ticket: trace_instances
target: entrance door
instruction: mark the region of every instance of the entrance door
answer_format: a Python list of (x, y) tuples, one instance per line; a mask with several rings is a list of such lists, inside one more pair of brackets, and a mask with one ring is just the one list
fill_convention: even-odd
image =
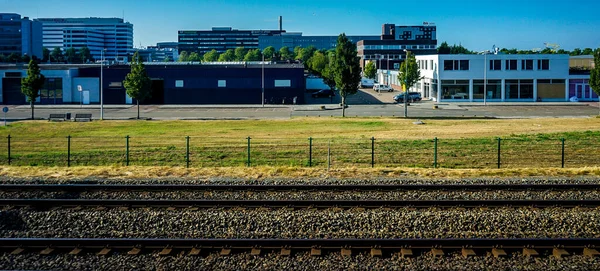
[(576, 84), (575, 89), (575, 96), (579, 99), (583, 99), (585, 98), (584, 89), (584, 85), (582, 84)]

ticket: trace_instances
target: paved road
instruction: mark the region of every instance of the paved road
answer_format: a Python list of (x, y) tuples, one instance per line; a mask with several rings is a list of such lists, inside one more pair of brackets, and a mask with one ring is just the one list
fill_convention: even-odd
[[(141, 116), (156, 119), (288, 119), (292, 117), (336, 117), (341, 115), (340, 98), (336, 97), (331, 100), (327, 98), (312, 98), (307, 92), (306, 97), (307, 104), (301, 105), (273, 105), (269, 104), (264, 107), (257, 105), (149, 105), (141, 106)], [(449, 117), (467, 118), (480, 117), (515, 118), (546, 117), (588, 117), (600, 114), (597, 103), (488, 103), (487, 107), (480, 103), (437, 103), (429, 101), (414, 102), (408, 108), (408, 116), (416, 118)], [(350, 106), (346, 110), (346, 116), (371, 117), (375, 116), (400, 117), (404, 115), (404, 106), (392, 103), (392, 97), (399, 92), (383, 93), (376, 93), (372, 89), (362, 90), (347, 99)], [(92, 113), (95, 120), (100, 118), (100, 105), (87, 105), (82, 107), (78, 105), (66, 105), (54, 106), (36, 105), (35, 110), (36, 118), (47, 118), (50, 113), (63, 113), (70, 112), (73, 116), (77, 113)], [(127, 119), (136, 117), (137, 107), (128, 105), (105, 105), (104, 114), (105, 119)], [(31, 110), (27, 104), (19, 106), (9, 106), (8, 121), (28, 119), (31, 115)], [(435, 104), (438, 108), (434, 109)]]

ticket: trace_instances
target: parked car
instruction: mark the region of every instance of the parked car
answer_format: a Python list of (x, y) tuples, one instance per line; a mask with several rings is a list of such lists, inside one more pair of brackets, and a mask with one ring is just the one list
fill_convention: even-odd
[[(408, 101), (411, 102), (417, 102), (422, 100), (422, 98), (421, 93), (417, 92), (409, 92), (408, 95)], [(404, 102), (405, 92), (401, 92), (403, 93), (398, 94), (393, 97), (394, 101), (398, 103), (402, 103)]]
[(384, 91), (392, 92), (394, 91), (392, 87), (388, 85), (382, 84), (375, 84), (373, 88), (374, 90), (379, 92)]
[(333, 90), (329, 89), (322, 89), (318, 91), (313, 93), (312, 96), (313, 98), (324, 97), (331, 97), (335, 96), (335, 92)]
[(361, 79), (360, 88), (370, 88), (374, 87), (375, 81), (374, 79), (363, 78)]

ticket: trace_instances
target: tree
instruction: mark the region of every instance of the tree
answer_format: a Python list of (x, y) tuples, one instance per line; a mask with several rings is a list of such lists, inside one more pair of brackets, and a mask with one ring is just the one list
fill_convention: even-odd
[(7, 58), (8, 62), (12, 63), (16, 63), (20, 61), (21, 61), (21, 57), (17, 54), (15, 53), (11, 53)]
[(449, 54), (451, 53), (451, 49), (447, 42), (444, 42), (438, 47), (437, 52), (438, 50), (438, 54)]
[(134, 99), (136, 99), (137, 105), (137, 119), (140, 119), (140, 115), (139, 102), (145, 100), (151, 96), (151, 85), (152, 83), (150, 77), (147, 75), (146, 70), (141, 57), (136, 50), (132, 59), (131, 67), (131, 71), (127, 75), (123, 83), (127, 94)]
[(293, 59), (297, 60), (300, 58), (297, 58), (301, 55), (302, 47), (300, 46), (296, 46), (293, 51)]
[(219, 53), (214, 49), (208, 52), (203, 55), (203, 61), (206, 62), (215, 62), (217, 61), (219, 57)]
[(34, 120), (34, 103), (36, 99), (40, 96), (40, 90), (43, 86), (45, 82), (45, 77), (41, 73), (40, 69), (36, 61), (30, 59), (27, 72), (27, 77), (21, 79), (21, 92), (26, 96), (31, 107), (31, 119)]
[(44, 62), (48, 62), (50, 59), (50, 53), (49, 48), (48, 50), (45, 46), (43, 49), (43, 57), (42, 61)]
[(408, 114), (407, 112), (408, 98), (408, 93), (411, 87), (414, 86), (421, 77), (419, 68), (417, 64), (415, 56), (410, 53), (410, 51), (406, 51), (407, 57), (405, 61), (401, 65), (399, 69), (398, 79), (403, 86), (405, 96), (404, 97), (404, 117), (406, 118)]
[(77, 51), (72, 46), (65, 51), (65, 57), (68, 63), (74, 63), (77, 58)]
[(364, 75), (365, 77), (370, 79), (374, 79), (376, 75), (376, 67), (374, 61), (369, 61), (366, 65), (364, 69)]
[(313, 73), (321, 77), (323, 73), (328, 64), (328, 59), (324, 53), (320, 52), (316, 52), (307, 63), (309, 70)]
[(55, 62), (62, 62), (64, 57), (63, 58), (63, 54), (61, 48), (57, 47), (55, 47), (52, 52), (51, 55), (52, 61)]
[(577, 56), (582, 54), (582, 50), (580, 48), (576, 48), (572, 51), (571, 51), (570, 55), (573, 56)]
[(460, 44), (458, 45), (454, 45), (451, 47), (450, 54), (472, 54), (472, 52)]
[(254, 49), (248, 51), (243, 60), (244, 61), (259, 61), (263, 58), (259, 49)]
[(348, 95), (352, 95), (356, 93), (361, 79), (360, 59), (357, 54), (356, 45), (348, 39), (344, 33), (343, 33), (338, 36), (333, 65), (333, 72), (337, 89), (339, 90), (342, 101), (342, 117), (345, 117), (346, 99)]
[(185, 62), (189, 61), (189, 55), (187, 51), (182, 51), (179, 56), (179, 57), (178, 61), (181, 62)]
[(21, 62), (25, 63), (29, 63), (30, 59), (31, 61), (32, 59), (29, 55), (25, 54), (21, 57)]
[(244, 61), (244, 60), (246, 53), (247, 53), (245, 48), (243, 47), (237, 47), (234, 52), (235, 56), (235, 61)]
[(163, 61), (166, 62), (173, 62), (173, 59), (171, 57), (167, 56), (166, 56)]
[(229, 62), (234, 61), (236, 56), (234, 50), (230, 49), (228, 49), (228, 50), (219, 56), (218, 61), (221, 62)]
[[(594, 61), (595, 67), (591, 70), (589, 84), (593, 91), (600, 97), (600, 48), (599, 48), (595, 50), (594, 55)], [(600, 107), (600, 98), (599, 100), (599, 109)]]
[(299, 49), (297, 54), (296, 57), (297, 60), (301, 60), (303, 63), (307, 63), (312, 56), (317, 51), (315, 47), (311, 45), (311, 46), (305, 48), (301, 48)]
[(582, 52), (581, 54), (584, 55), (593, 55), (594, 53), (593, 49), (591, 48), (585, 48)]
[(0, 54), (0, 63), (8, 62), (7, 61), (7, 59), (5, 55), (4, 54)]
[(285, 46), (281, 48), (280, 47), (279, 53), (281, 60), (286, 61), (291, 60), (295, 57), (293, 57), (293, 53), (289, 50), (289, 47)]
[(265, 57), (265, 60), (272, 61), (275, 55), (275, 48), (272, 46), (268, 46), (262, 52)]
[(85, 47), (80, 48), (79, 53), (80, 61), (81, 59), (82, 63), (86, 63), (88, 61), (92, 61), (93, 59), (93, 58), (89, 49), (87, 46), (83, 46)]
[(188, 60), (189, 61), (196, 62), (200, 62), (202, 60), (200, 56), (197, 52), (193, 52), (189, 55)]

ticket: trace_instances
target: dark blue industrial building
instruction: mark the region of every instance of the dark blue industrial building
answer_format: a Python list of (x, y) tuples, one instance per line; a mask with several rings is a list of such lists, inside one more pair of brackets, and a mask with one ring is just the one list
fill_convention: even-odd
[[(264, 91), (265, 103), (282, 104), (303, 103), (305, 87), (304, 68), (302, 64), (283, 64), (253, 62), (225, 63), (208, 65), (183, 63), (146, 64), (147, 73), (152, 79), (152, 97), (141, 103), (146, 104), (261, 104), (262, 96), (262, 82), (264, 77)], [(94, 104), (100, 102), (100, 65), (40, 65), (42, 72), (47, 78), (46, 87), (42, 91), (42, 97), (36, 102), (42, 104)], [(129, 65), (112, 65), (103, 67), (103, 104), (134, 104), (135, 100), (128, 97), (122, 83), (130, 69)], [(20, 77), (26, 76), (26, 66), (5, 65), (0, 67), (2, 77), (1, 96), (3, 104), (26, 104), (26, 99), (20, 92)]]

